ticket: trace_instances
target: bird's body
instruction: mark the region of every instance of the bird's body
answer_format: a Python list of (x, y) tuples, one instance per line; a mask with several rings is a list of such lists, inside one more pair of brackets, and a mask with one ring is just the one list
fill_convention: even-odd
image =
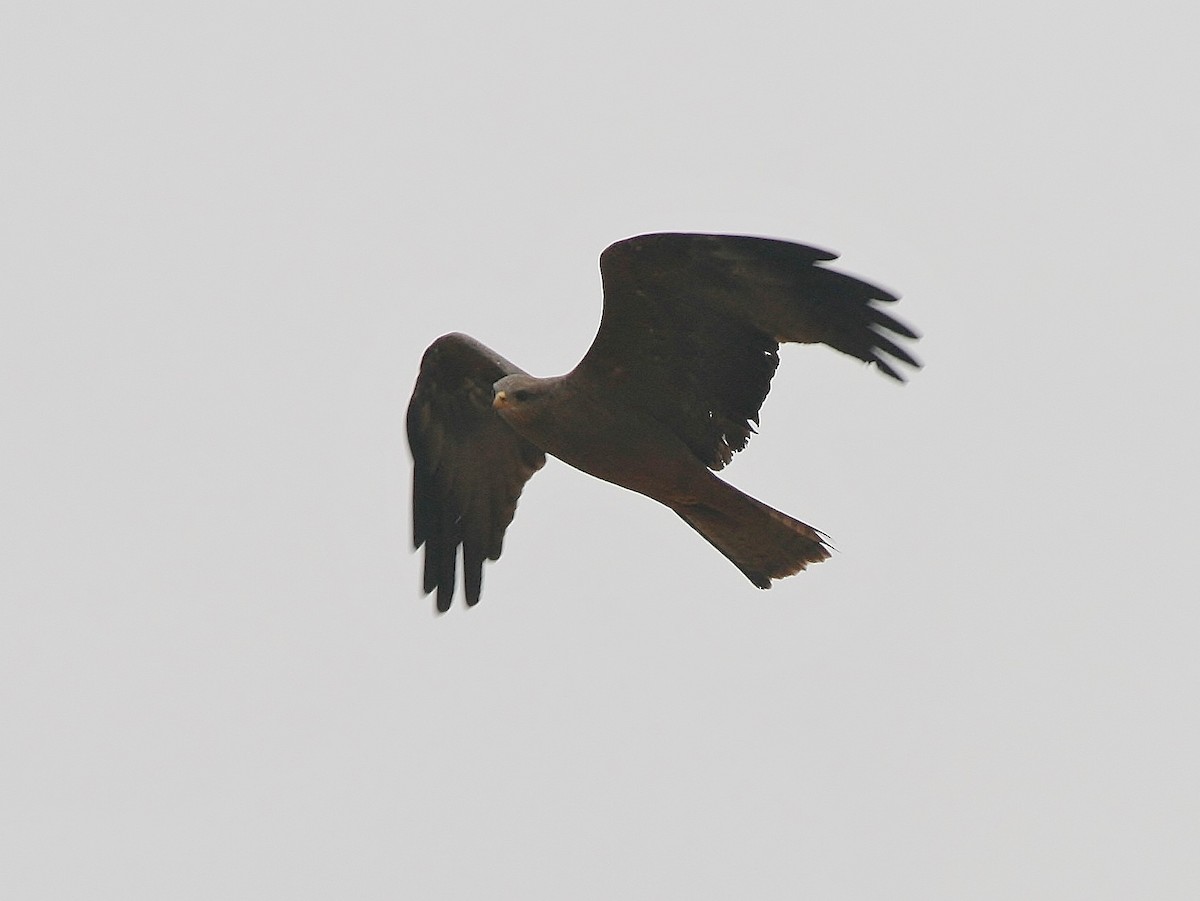
[[(597, 478), (644, 495), (672, 509), (734, 563), (756, 586), (769, 588), (770, 578), (781, 578), (829, 557), (824, 542), (814, 529), (749, 497), (713, 474), (666, 425), (640, 412), (607, 401), (602, 391), (575, 390), (569, 378), (535, 379), (525, 375), (513, 375), (497, 381), (494, 408), (522, 438), (571, 466)], [(524, 392), (526, 401), (513, 403), (516, 392)], [(570, 417), (559, 413), (566, 406), (573, 408)], [(762, 541), (764, 528), (771, 536)]]
[(443, 335), (426, 352), (407, 416), (414, 463), (414, 545), (426, 547), (425, 591), (438, 590), (438, 610), (448, 609), (454, 586), (457, 549), (462, 545), (468, 605), (479, 600), (483, 559), (497, 559), (522, 487), (550, 454), (587, 474), (643, 494), (671, 508), (761, 588), (830, 555), (819, 531), (740, 492), (715, 475), (748, 441), (777, 364), (779, 341), (823, 342), (874, 364), (893, 378), (901, 377), (880, 352), (914, 366), (920, 365), (883, 330), (914, 339), (913, 331), (873, 305), (897, 299), (873, 285), (817, 265), (834, 256), (799, 244), (738, 236), (658, 234), (618, 241), (601, 256), (606, 309), (593, 346), (573, 372), (554, 378), (536, 379), (464, 334)]
[[(667, 503), (685, 499), (698, 490), (697, 478), (713, 474), (699, 462), (677, 435), (661, 422), (637, 410), (612, 403), (611, 398), (587, 385), (576, 385), (568, 376), (536, 380), (519, 374), (497, 381), (494, 409), (520, 435), (545, 452), (590, 475)], [(530, 390), (505, 386), (539, 384), (535, 394), (523, 402), (515, 400), (516, 391)]]

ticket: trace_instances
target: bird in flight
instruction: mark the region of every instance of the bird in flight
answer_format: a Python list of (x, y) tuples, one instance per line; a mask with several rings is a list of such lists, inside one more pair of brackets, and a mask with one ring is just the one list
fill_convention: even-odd
[(479, 603), (484, 559), (497, 561), (522, 488), (550, 454), (585, 473), (642, 494), (669, 507), (761, 589), (830, 556), (821, 532), (743, 493), (714, 475), (747, 445), (777, 366), (780, 342), (822, 343), (866, 362), (901, 383), (900, 364), (921, 365), (897, 340), (919, 338), (915, 331), (879, 306), (899, 299), (887, 290), (822, 265), (838, 255), (787, 241), (745, 236), (663, 233), (627, 238), (608, 247), (600, 257), (603, 292), (603, 318), (590, 348), (570, 374), (537, 379), (467, 335), (452, 333), (437, 339), (425, 352), (406, 416), (413, 463), (413, 548), (425, 547), (423, 592), (435, 592), (438, 612), (450, 609), (461, 545), (466, 604)]

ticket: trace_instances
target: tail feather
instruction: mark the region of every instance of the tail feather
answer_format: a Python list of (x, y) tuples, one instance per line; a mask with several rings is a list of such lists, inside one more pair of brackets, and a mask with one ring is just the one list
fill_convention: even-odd
[(727, 483), (720, 482), (724, 489), (717, 498), (708, 498), (707, 502), (673, 507), (678, 515), (727, 558), (756, 586), (763, 589), (771, 588), (771, 579), (780, 579), (804, 570), (808, 565), (828, 559), (831, 554), (821, 532), (745, 494)]

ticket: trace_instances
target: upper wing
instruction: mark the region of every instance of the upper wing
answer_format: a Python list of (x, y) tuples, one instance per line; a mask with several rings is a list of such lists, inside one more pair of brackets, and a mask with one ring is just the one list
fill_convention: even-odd
[(438, 611), (448, 611), (453, 597), (458, 546), (463, 545), (466, 603), (474, 606), (480, 598), (483, 559), (499, 559), (505, 530), (512, 521), (519, 496), (527, 480), (545, 464), (545, 454), (517, 434), (492, 410), (493, 383), (506, 375), (524, 372), (467, 335), (451, 334), (439, 338), (426, 351), (407, 414), (408, 439), (414, 462), (413, 487), (413, 547), (425, 545), (424, 588), (426, 595), (436, 587)]
[(570, 377), (589, 380), (670, 426), (709, 468), (720, 469), (747, 443), (776, 368), (779, 342), (820, 342), (875, 365), (885, 374), (904, 381), (889, 357), (915, 367), (921, 366), (894, 338), (916, 339), (918, 334), (874, 304), (898, 299), (884, 289), (819, 264), (835, 259), (837, 254), (789, 242), (755, 237), (667, 233), (638, 236), (611, 245), (600, 258), (605, 300), (601, 325), (592, 346)]

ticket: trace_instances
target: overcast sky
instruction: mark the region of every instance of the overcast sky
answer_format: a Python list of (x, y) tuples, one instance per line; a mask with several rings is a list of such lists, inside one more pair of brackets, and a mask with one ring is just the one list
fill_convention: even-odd
[[(1, 547), (0, 895), (12, 898), (639, 898), (1190, 899), (1200, 896), (1196, 408), (1200, 126), (1193, 4), (964, 3), (210, 3), (16, 3), (0, 24)], [(485, 569), (483, 603), (435, 617), (410, 542), (410, 472), (402, 418), (423, 348), (445, 331), (464, 330), (538, 376), (567, 372), (587, 348), (601, 313), (597, 255), (617, 238), (664, 229), (775, 235), (840, 251), (839, 266), (903, 294), (896, 313), (922, 330), (923, 369), (903, 388), (828, 348), (786, 346), (758, 436), (723, 475), (740, 488), (832, 535), (834, 559), (761, 593), (664, 507), (551, 462), (527, 485), (501, 561)]]

